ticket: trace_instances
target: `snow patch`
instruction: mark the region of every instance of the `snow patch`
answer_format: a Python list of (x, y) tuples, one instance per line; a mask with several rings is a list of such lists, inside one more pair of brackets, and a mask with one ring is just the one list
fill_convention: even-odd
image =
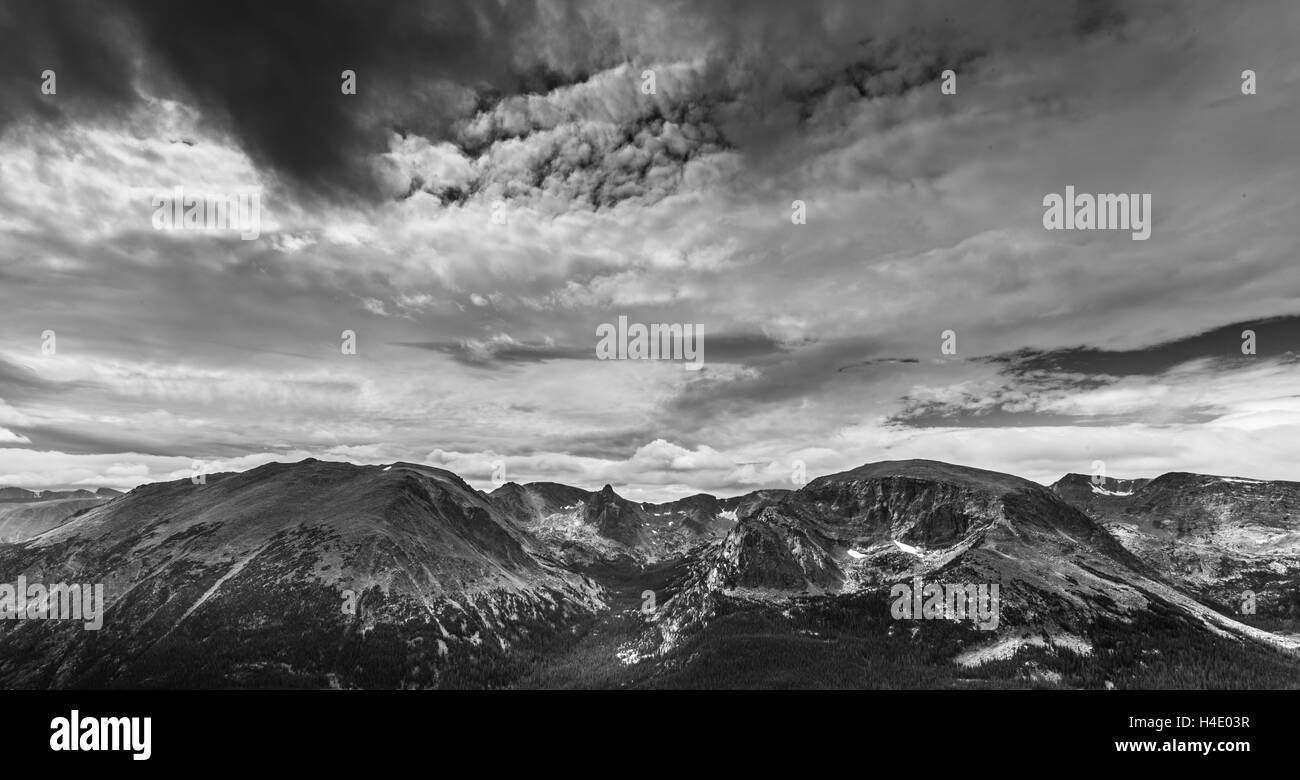
[(1092, 491), (1097, 494), (1111, 496), (1129, 496), (1133, 495), (1133, 491), (1111, 491), (1092, 483), (1091, 487)]
[(918, 557), (922, 557), (922, 552), (919, 548), (905, 544), (896, 540), (893, 540), (895, 545), (902, 551)]

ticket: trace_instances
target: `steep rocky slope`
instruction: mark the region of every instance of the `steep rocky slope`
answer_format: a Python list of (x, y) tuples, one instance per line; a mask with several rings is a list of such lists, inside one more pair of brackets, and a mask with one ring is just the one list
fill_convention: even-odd
[[(715, 619), (755, 607), (793, 619), (800, 611), (833, 603), (878, 604), (899, 585), (926, 583), (999, 587), (998, 617), (993, 627), (970, 625), (946, 650), (950, 664), (970, 666), (1013, 658), (1023, 649), (1044, 648), (1056, 656), (1087, 657), (1115, 626), (1160, 623), (1173, 631), (1293, 652), (1299, 644), (1243, 624), (1202, 605), (1180, 591), (1119, 544), (1103, 527), (1041, 485), (1013, 476), (931, 461), (899, 461), (873, 464), (817, 479), (775, 503), (745, 514), (719, 545), (697, 559), (686, 585), (658, 614), (654, 627), (634, 648), (637, 658), (664, 657), (709, 629)], [(888, 622), (890, 631), (929, 631), (926, 620), (910, 618)]]
[(722, 500), (703, 493), (663, 504), (629, 502), (608, 485), (595, 492), (554, 483), (540, 482), (521, 485), (509, 482), (488, 494), (492, 503), (521, 527), (543, 541), (552, 552), (567, 563), (580, 568), (600, 564), (645, 565), (681, 556), (693, 547), (720, 539), (733, 526), (739, 509), (772, 502), (786, 491), (762, 491)]
[(491, 684), (493, 672), (516, 644), (540, 642), (604, 607), (598, 585), (565, 569), (478, 493), (449, 471), (409, 464), (365, 467), (309, 460), (294, 464), (270, 464), (244, 473), (209, 476), (202, 486), (186, 480), (145, 486), (18, 545), (0, 547), (0, 582), (104, 583), (109, 605), (100, 631), (84, 631), (79, 623), (34, 620), (0, 623), (0, 686), (107, 686), (346, 685), (413, 686)]
[(1300, 483), (1248, 479), (1176, 472), (1140, 482), (1129, 494), (1097, 496), (1084, 500), (1069, 485), (1087, 478), (1070, 474), (1052, 486), (1054, 490), (1106, 527), (1118, 540), (1147, 563), (1193, 593), (1220, 606), (1223, 610), (1250, 620), (1249, 609), (1261, 617), (1283, 622), (1292, 631), (1300, 630)]
[(1051, 486), (1052, 490), (1069, 503), (1077, 508), (1087, 511), (1094, 507), (1104, 507), (1121, 505), (1138, 490), (1151, 481), (1147, 479), (1120, 479), (1112, 477), (1092, 477), (1074, 473), (1066, 475)]

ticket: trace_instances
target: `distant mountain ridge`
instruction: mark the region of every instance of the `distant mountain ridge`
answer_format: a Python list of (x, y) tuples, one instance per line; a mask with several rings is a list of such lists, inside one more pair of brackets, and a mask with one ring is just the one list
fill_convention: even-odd
[(122, 492), (102, 487), (94, 492), (88, 490), (35, 492), (20, 488), (0, 488), (0, 544), (24, 541), (57, 526), (78, 512), (124, 495)]
[(1134, 480), (1134, 489), (1124, 493), (1084, 493), (1077, 487), (1087, 476), (1070, 474), (1053, 485), (1053, 490), (1098, 521), (1132, 552), (1188, 590), (1217, 604), (1225, 611), (1250, 619), (1242, 610), (1247, 601), (1254, 613), (1300, 635), (1300, 483), (1172, 472), (1150, 480)]
[(0, 487), (0, 502), (13, 501), (35, 501), (88, 498), (113, 498), (125, 494), (121, 491), (109, 488), (99, 488), (94, 491), (83, 489), (64, 491), (47, 490), (43, 491), (33, 491), (21, 488), (11, 487)]

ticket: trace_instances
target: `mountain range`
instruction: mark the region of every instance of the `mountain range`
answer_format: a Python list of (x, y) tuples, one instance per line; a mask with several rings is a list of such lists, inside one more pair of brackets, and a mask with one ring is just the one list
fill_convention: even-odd
[[(0, 520), (0, 582), (103, 583), (109, 607), (98, 632), (64, 620), (0, 620), (0, 686), (14, 688), (427, 687), (1295, 687), (1300, 667), (1296, 614), (1300, 550), (1300, 484), (1174, 473), (1143, 481), (1067, 475), (1049, 488), (1011, 475), (928, 460), (887, 461), (821, 477), (793, 490), (763, 490), (727, 499), (701, 494), (662, 504), (629, 502), (607, 484), (597, 492), (551, 482), (508, 483), (484, 493), (447, 470), (409, 463), (364, 466), (311, 460), (144, 486), (125, 494), (50, 498), (13, 495), (16, 508), (48, 507), (46, 514)], [(984, 621), (928, 603), (932, 589), (997, 595)]]
[(123, 494), (119, 491), (107, 488), (101, 488), (95, 491), (81, 489), (70, 491), (49, 491), (37, 492), (15, 487), (2, 487), (0, 491), (0, 543), (19, 541), (34, 536), (59, 524), (76, 512), (103, 503)]

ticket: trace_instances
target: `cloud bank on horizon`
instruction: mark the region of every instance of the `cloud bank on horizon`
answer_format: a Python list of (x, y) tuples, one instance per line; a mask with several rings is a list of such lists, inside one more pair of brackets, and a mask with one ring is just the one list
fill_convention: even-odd
[[(484, 488), (503, 463), (506, 479), (614, 486), (638, 501), (789, 486), (796, 462), (812, 477), (881, 459), (934, 458), (1050, 481), (1101, 459), (1112, 476), (1148, 476), (1175, 470), (1300, 480), (1300, 263), (1300, 177), (1289, 132), (1300, 121), (1300, 68), (1290, 41), (1300, 7), (1280, 3), (634, 2), (630, 0), (178, 4), (174, 2), (0, 2), (0, 486), (129, 488), (144, 482), (307, 457), (377, 463), (407, 460), (449, 468)], [(179, 187), (190, 193), (259, 192), (262, 222), (255, 241), (225, 230), (155, 230), (151, 194)], [(1150, 193), (1152, 233), (1044, 230), (1044, 196), (1070, 187), (1089, 193)], [(704, 329), (702, 371), (671, 361), (597, 359), (597, 328), (622, 316), (643, 323), (699, 323)], [(1256, 94), (1242, 94), (1246, 69), (1257, 75)], [(355, 334), (355, 355), (339, 349), (343, 332)], [(340, 89), (343, 71), (354, 73), (355, 94)], [(795, 200), (806, 208), (806, 225), (791, 220)]]

